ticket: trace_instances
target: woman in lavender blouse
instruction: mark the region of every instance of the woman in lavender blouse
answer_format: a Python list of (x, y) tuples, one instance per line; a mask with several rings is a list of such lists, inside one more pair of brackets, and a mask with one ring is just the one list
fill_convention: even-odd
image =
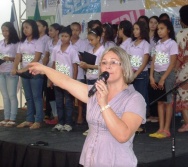
[[(134, 88), (130, 83), (133, 81), (133, 74), (128, 55), (119, 47), (113, 47), (105, 51), (102, 56), (99, 67), (99, 73), (106, 71), (110, 74), (106, 85), (102, 80), (98, 80), (95, 84), (97, 91), (92, 97), (88, 98), (88, 91), (91, 87), (90, 85), (86, 85), (52, 69), (37, 63), (30, 63), (29, 68), (30, 72), (35, 75), (39, 74), (45, 74), (58, 86), (68, 91), (77, 98), (87, 104), (87, 121), (89, 125), (89, 132), (85, 141), (81, 155), (80, 162), (85, 167), (103, 167), (107, 166), (116, 167), (137, 167), (137, 159), (133, 150), (133, 141), (135, 133), (141, 123), (145, 122), (146, 105), (142, 96)], [(135, 101), (138, 104), (135, 106)]]

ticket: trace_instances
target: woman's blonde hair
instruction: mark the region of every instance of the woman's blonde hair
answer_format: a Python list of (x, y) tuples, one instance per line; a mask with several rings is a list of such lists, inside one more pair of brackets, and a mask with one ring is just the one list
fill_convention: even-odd
[[(111, 51), (112, 52), (116, 54), (119, 58), (121, 63), (121, 68), (122, 66), (123, 72), (124, 82), (127, 84), (131, 84), (129, 83), (133, 82), (134, 78), (133, 73), (134, 75), (130, 62), (130, 56), (121, 48), (117, 46), (109, 48), (104, 51), (100, 61), (101, 63), (101, 61), (106, 54)], [(101, 69), (99, 64), (99, 74), (101, 74)]]

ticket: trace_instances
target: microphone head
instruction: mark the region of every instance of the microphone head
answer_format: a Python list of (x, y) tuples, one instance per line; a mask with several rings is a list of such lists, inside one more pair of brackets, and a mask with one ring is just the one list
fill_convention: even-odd
[(105, 71), (100, 75), (99, 79), (103, 79), (105, 82), (109, 77), (109, 72)]

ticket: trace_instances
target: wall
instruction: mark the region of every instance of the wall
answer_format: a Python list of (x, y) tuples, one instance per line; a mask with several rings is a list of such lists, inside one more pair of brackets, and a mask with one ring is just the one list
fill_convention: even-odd
[[(179, 7), (188, 4), (188, 0), (61, 0), (60, 6), (61, 20), (62, 24), (66, 26), (70, 24), (75, 21), (80, 22), (82, 26), (82, 36), (85, 37), (87, 29), (87, 23), (89, 20), (98, 19), (104, 22), (109, 22), (114, 24), (126, 19), (133, 23), (137, 20), (140, 15), (148, 15), (146, 16), (159, 15), (165, 12), (169, 14), (172, 19), (176, 33), (181, 28), (179, 22)], [(43, 0), (39, 2), (39, 7), (40, 13), (43, 18), (48, 21), (49, 25), (54, 23), (56, 11), (58, 11), (56, 8), (56, 4), (57, 0)], [(35, 8), (36, 0), (27, 0), (27, 16), (33, 16)]]

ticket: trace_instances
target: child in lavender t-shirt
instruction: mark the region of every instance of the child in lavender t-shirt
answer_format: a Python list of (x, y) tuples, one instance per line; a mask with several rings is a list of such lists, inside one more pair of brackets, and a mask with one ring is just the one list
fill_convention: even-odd
[[(159, 91), (164, 90), (167, 92), (171, 90), (172, 89), (175, 82), (175, 74), (173, 69), (174, 69), (176, 62), (178, 51), (178, 46), (176, 42), (175, 41), (175, 35), (172, 23), (168, 20), (164, 20), (159, 22), (158, 27), (158, 34), (161, 39), (158, 42), (155, 48), (155, 54), (152, 61), (150, 73), (150, 83), (153, 89), (154, 89), (159, 92)], [(157, 132), (149, 135), (151, 137), (159, 138), (163, 138), (170, 137), (170, 126), (172, 115), (172, 93), (169, 93), (166, 98), (166, 100), (164, 99), (159, 99), (158, 103), (159, 123), (159, 128)]]
[[(78, 78), (77, 77), (77, 71), (78, 69), (77, 62), (79, 62), (78, 53), (70, 43), (70, 41), (72, 33), (70, 26), (66, 27), (64, 27), (61, 31), (60, 36), (62, 44), (55, 47), (52, 53), (52, 61), (54, 61), (54, 66), (56, 70), (65, 74), (74, 79)], [(55, 87), (55, 96), (57, 109), (58, 119), (58, 124), (51, 130), (56, 130), (60, 131), (64, 130), (67, 131), (71, 131), (72, 129), (72, 115), (74, 108), (74, 99), (72, 95), (68, 92), (56, 86)], [(65, 108), (64, 105), (64, 97), (65, 99)], [(65, 119), (64, 117), (65, 114)]]
[(127, 50), (129, 47), (132, 41), (131, 37), (132, 31), (132, 23), (130, 21), (126, 20), (122, 21), (121, 21), (118, 27), (118, 36), (121, 40), (122, 38), (122, 44), (121, 42), (120, 47), (126, 51), (127, 53)]
[[(80, 36), (79, 38), (81, 31), (81, 25), (77, 22), (73, 22), (71, 25), (72, 33), (71, 42), (73, 46), (78, 52), (82, 52), (82, 53), (87, 50), (86, 49), (88, 45), (89, 44), (85, 41), (87, 40), (80, 39)], [(83, 123), (84, 118), (83, 117), (83, 112), (85, 112), (86, 106), (85, 108), (85, 104), (83, 104), (83, 102), (77, 99), (78, 109), (78, 115), (76, 123), (78, 124), (78, 125)], [(85, 70), (79, 66), (78, 67), (78, 71), (77, 80), (83, 83), (86, 83), (85, 76)]]
[(11, 72), (13, 67), (13, 62), (15, 58), (19, 40), (17, 33), (12, 23), (8, 22), (5, 22), (1, 27), (2, 32), (4, 39), (0, 41), (0, 59), (1, 61), (5, 61), (4, 63), (0, 64), (0, 91), (2, 95), (3, 99), (4, 109), (4, 120), (0, 122), (0, 126), (6, 126), (8, 127), (13, 126), (17, 123), (15, 123), (17, 113), (18, 105), (17, 92), (18, 76), (12, 75), (11, 76)]
[(88, 64), (84, 62), (82, 62), (80, 63), (80, 67), (82, 67), (82, 68), (87, 70), (86, 75), (87, 82), (89, 85), (93, 85), (97, 79), (98, 77), (98, 68), (99, 62), (103, 52), (104, 52), (105, 49), (103, 45), (101, 45), (100, 41), (102, 33), (102, 29), (101, 27), (97, 27), (93, 29), (91, 29), (88, 33), (88, 39), (89, 41), (93, 47), (93, 48), (88, 51), (90, 53), (96, 55), (96, 58), (95, 65)]
[[(44, 65), (48, 65), (47, 66), (52, 68), (53, 64), (53, 62), (51, 59), (52, 52), (55, 46), (61, 45), (61, 41), (59, 38), (59, 34), (62, 28), (59, 24), (55, 23), (51, 25), (50, 24), (49, 31), (49, 35), (51, 39), (49, 41), (48, 40), (46, 45), (44, 57), (42, 61)], [(51, 81), (47, 78), (47, 81), (46, 86), (47, 86), (45, 94), (46, 94), (46, 104), (50, 104), (51, 105), (46, 105), (46, 110), (45, 115), (48, 117), (50, 117), (52, 111), (53, 119), (49, 120), (50, 119), (45, 119), (45, 122), (48, 124), (57, 124), (58, 120), (56, 105), (55, 98), (54, 87)]]
[[(13, 74), (18, 73), (22, 73), (28, 71), (28, 66), (30, 62), (38, 62), (42, 63), (41, 58), (43, 51), (43, 45), (39, 39), (38, 41), (39, 35), (39, 33), (37, 25), (35, 21), (31, 20), (25, 20), (22, 25), (22, 35), (21, 42), (18, 47), (16, 58), (14, 62), (14, 68), (12, 72)], [(29, 129), (37, 129), (41, 127), (41, 124), (43, 120), (43, 105), (42, 94), (43, 76), (41, 75), (37, 75), (30, 78), (26, 78), (22, 77), (22, 82), (25, 94), (25, 96), (27, 104), (27, 114), (26, 121), (22, 123), (17, 126), (18, 128), (29, 127), (31, 128)], [(21, 65), (21, 69), (17, 70), (18, 69), (18, 65), (21, 60), (22, 60)]]
[(149, 37), (148, 30), (144, 22), (136, 22), (133, 26), (133, 35), (132, 39), (133, 41), (130, 45), (127, 50), (127, 52), (130, 56), (131, 65), (134, 72), (134, 75), (135, 79), (133, 83), (134, 86), (137, 91), (142, 94), (142, 95), (146, 101), (147, 105), (148, 104), (148, 100), (147, 102), (148, 96), (148, 84), (149, 80), (147, 64), (149, 59), (149, 51), (150, 47), (149, 42)]
[(105, 49), (116, 46), (115, 42), (114, 41), (114, 34), (112, 24), (108, 23), (106, 23), (102, 25), (103, 30), (102, 37), (102, 43)]

